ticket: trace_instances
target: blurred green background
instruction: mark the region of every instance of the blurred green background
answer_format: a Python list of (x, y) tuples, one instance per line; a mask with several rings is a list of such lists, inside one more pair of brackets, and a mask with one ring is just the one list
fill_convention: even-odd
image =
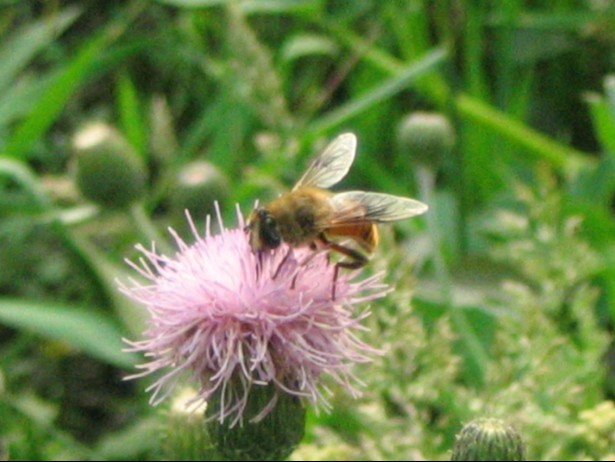
[(365, 339), (388, 353), (355, 372), (366, 384), (363, 398), (354, 401), (336, 388), (332, 414), (310, 412), (306, 436), (294, 459), (449, 459), (454, 438), (465, 421), (484, 416), (503, 418), (522, 434), (529, 457), (541, 460), (612, 460), (615, 456), (615, 353), (612, 334), (615, 310), (615, 6), (609, 0), (444, 0), (343, 1), (307, 0), (0, 1), (0, 459), (159, 459), (177, 457), (163, 445), (166, 413), (147, 405), (146, 381), (122, 382), (141, 358), (122, 352), (122, 338), (139, 338), (143, 313), (118, 292), (116, 280), (131, 271), (123, 260), (136, 257), (134, 244), (156, 241), (159, 249), (170, 252), (167, 226), (189, 239), (184, 208), (201, 224), (218, 200), (227, 224), (235, 223), (235, 203), (246, 213), (257, 199), (267, 201), (294, 184), (312, 156), (337, 134), (352, 130), (360, 139), (355, 165), (339, 188), (381, 191), (418, 198), (432, 207), (426, 216), (382, 229), (383, 243), (365, 273), (383, 270), (396, 291), (374, 305)]

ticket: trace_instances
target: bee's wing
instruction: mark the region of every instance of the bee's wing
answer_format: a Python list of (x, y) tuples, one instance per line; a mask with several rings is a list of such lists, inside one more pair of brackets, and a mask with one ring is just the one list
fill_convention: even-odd
[(328, 188), (340, 181), (348, 172), (354, 160), (357, 142), (356, 136), (352, 133), (346, 133), (340, 135), (331, 142), (320, 155), (314, 159), (308, 169), (294, 187), (293, 191), (303, 186), (312, 186), (320, 188)]
[(371, 221), (376, 223), (389, 222), (401, 220), (425, 213), (428, 209), (427, 205), (419, 201), (413, 199), (381, 193), (366, 192), (360, 191), (349, 191), (333, 195), (330, 200), (335, 212), (334, 217), (330, 226), (341, 226), (366, 221)]

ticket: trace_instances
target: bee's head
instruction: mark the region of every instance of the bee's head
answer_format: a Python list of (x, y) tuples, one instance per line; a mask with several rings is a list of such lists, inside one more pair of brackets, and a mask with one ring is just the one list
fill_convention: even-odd
[(252, 250), (254, 251), (275, 249), (281, 245), (282, 240), (277, 222), (275, 218), (270, 212), (263, 208), (259, 207), (252, 211), (247, 222), (246, 231), (250, 233), (249, 239)]

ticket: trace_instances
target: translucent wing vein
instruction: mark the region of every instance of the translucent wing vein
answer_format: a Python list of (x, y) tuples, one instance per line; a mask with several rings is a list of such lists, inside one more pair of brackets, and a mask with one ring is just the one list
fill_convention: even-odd
[(357, 142), (356, 136), (350, 132), (340, 135), (331, 142), (320, 155), (313, 160), (305, 174), (301, 178), (294, 187), (293, 190), (306, 186), (311, 186), (321, 188), (329, 188), (341, 180), (348, 172), (354, 160), (356, 150)]
[(379, 223), (389, 222), (401, 220), (425, 213), (428, 209), (427, 205), (417, 200), (388, 194), (358, 191), (350, 191), (336, 194), (331, 198), (331, 203), (335, 210), (335, 224), (340, 225), (354, 223), (367, 220)]

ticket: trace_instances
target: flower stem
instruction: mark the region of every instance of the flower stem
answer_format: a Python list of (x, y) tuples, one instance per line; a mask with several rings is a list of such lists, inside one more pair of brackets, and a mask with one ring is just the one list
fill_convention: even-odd
[(0, 176), (4, 176), (10, 178), (27, 192), (33, 199), (42, 212), (51, 210), (52, 202), (41, 187), (37, 178), (25, 163), (5, 157), (0, 157)]
[(443, 303), (447, 306), (454, 326), (460, 338), (468, 357), (478, 374), (475, 378), (479, 384), (484, 381), (486, 365), (489, 359), (484, 347), (476, 335), (462, 308), (455, 304), (453, 290), (453, 281), (442, 251), (442, 241), (438, 224), (435, 194), (435, 174), (428, 166), (418, 165), (416, 174), (419, 187), (420, 200), (430, 205), (431, 210), (426, 214), (428, 233), (432, 240), (432, 245), (434, 252), (434, 262), (436, 277), (441, 289)]
[(130, 217), (135, 225), (136, 229), (140, 232), (144, 239), (149, 242), (155, 242), (162, 254), (172, 255), (174, 251), (168, 240), (160, 233), (145, 211), (144, 207), (142, 203), (135, 203), (130, 208)]

